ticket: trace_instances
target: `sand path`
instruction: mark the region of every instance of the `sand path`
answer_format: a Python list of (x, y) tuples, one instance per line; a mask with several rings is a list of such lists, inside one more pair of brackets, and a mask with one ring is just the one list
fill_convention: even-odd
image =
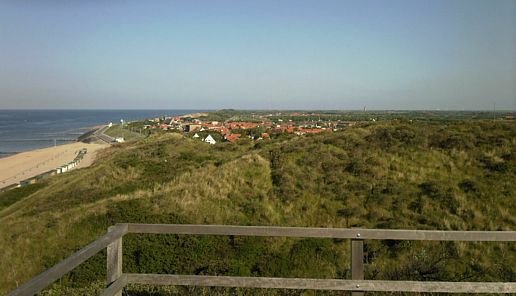
[(73, 160), (81, 148), (86, 148), (87, 152), (77, 168), (85, 167), (91, 165), (99, 149), (109, 147), (109, 144), (88, 144), (80, 142), (73, 143), (47, 148), (24, 152), (0, 159), (0, 188), (6, 187), (13, 184), (16, 184), (23, 180), (56, 168)]

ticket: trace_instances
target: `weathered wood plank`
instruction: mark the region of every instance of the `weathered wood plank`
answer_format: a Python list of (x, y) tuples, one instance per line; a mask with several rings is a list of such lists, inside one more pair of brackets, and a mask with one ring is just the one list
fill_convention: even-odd
[(122, 291), (124, 287), (127, 283), (126, 277), (123, 275), (120, 277), (104, 290), (100, 296), (112, 296), (121, 295)]
[[(364, 259), (363, 244), (363, 240), (352, 239), (351, 242), (351, 280), (364, 280)], [(363, 296), (365, 292), (352, 292), (352, 296)]]
[[(123, 253), (122, 244), (122, 236), (112, 242), (107, 247), (107, 287), (110, 286), (122, 276), (122, 257)], [(122, 296), (122, 292), (121, 290), (112, 295), (117, 296)], [(118, 226), (111, 226), (108, 231), (114, 231)]]
[(405, 281), (382, 281), (360, 280), (318, 279), (290, 278), (243, 277), (221, 276), (166, 275), (158, 274), (124, 274), (128, 283), (159, 285), (176, 285), (199, 286), (226, 287), (265, 288), (299, 289), (322, 290), (363, 291), (394, 292), (422, 292), (457, 293), (516, 293), (516, 283), (480, 282), (427, 282)]
[(451, 241), (516, 241), (516, 231), (450, 231), (428, 230), (398, 230), (376, 229), (356, 229), (334, 228), (287, 227), (253, 226), (213, 225), (163, 224), (127, 224), (129, 233), (181, 234), (214, 235), (266, 236), (297, 237), (331, 238), (365, 239), (388, 240), (418, 240)]
[(8, 296), (27, 296), (36, 294), (67, 273), (106, 247), (115, 240), (121, 237), (126, 233), (127, 229), (126, 225), (122, 225), (83, 248), (46, 271), (38, 275), (8, 294)]

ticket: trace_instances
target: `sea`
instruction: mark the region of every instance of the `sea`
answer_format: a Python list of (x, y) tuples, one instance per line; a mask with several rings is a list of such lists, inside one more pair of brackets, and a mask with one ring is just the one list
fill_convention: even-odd
[(74, 141), (81, 135), (96, 126), (107, 124), (112, 121), (115, 124), (120, 122), (120, 120), (131, 121), (162, 116), (173, 116), (201, 112), (207, 110), (0, 110), (0, 157), (5, 157), (16, 153), (68, 143)]

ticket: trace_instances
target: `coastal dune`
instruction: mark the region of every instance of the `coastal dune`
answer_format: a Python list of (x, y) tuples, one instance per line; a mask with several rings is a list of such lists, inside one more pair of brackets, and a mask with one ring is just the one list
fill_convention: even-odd
[(81, 149), (86, 148), (87, 152), (82, 160), (77, 167), (78, 168), (89, 166), (93, 161), (97, 152), (101, 149), (108, 147), (108, 144), (90, 144), (78, 142), (53, 147), (40, 149), (24, 152), (0, 159), (0, 189), (15, 184), (17, 184), (21, 181), (56, 168), (65, 164), (73, 160), (77, 154)]

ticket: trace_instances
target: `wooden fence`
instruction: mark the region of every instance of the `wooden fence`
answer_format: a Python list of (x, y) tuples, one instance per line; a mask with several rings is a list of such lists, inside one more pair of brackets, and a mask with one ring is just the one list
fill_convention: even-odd
[[(47, 287), (55, 281), (103, 249), (107, 247), (107, 287), (101, 295), (106, 296), (121, 295), (125, 284), (180, 285), (222, 287), (270, 288), (351, 291), (354, 296), (359, 296), (368, 291), (388, 292), (481, 293), (516, 293), (516, 282), (451, 282), (364, 280), (363, 240), (406, 240), (516, 242), (516, 231), (452, 231), (406, 230), (356, 229), (324, 228), (285, 227), (249, 226), (199, 225), (149, 224), (118, 224), (109, 228), (108, 233), (39, 275), (35, 277), (8, 294), (9, 296), (22, 295), (34, 295)], [(198, 235), (224, 235), (247, 236), (323, 238), (351, 239), (351, 269), (352, 279), (319, 279), (218, 276), (150, 274), (131, 274), (122, 272), (122, 237), (128, 233), (173, 234)]]

